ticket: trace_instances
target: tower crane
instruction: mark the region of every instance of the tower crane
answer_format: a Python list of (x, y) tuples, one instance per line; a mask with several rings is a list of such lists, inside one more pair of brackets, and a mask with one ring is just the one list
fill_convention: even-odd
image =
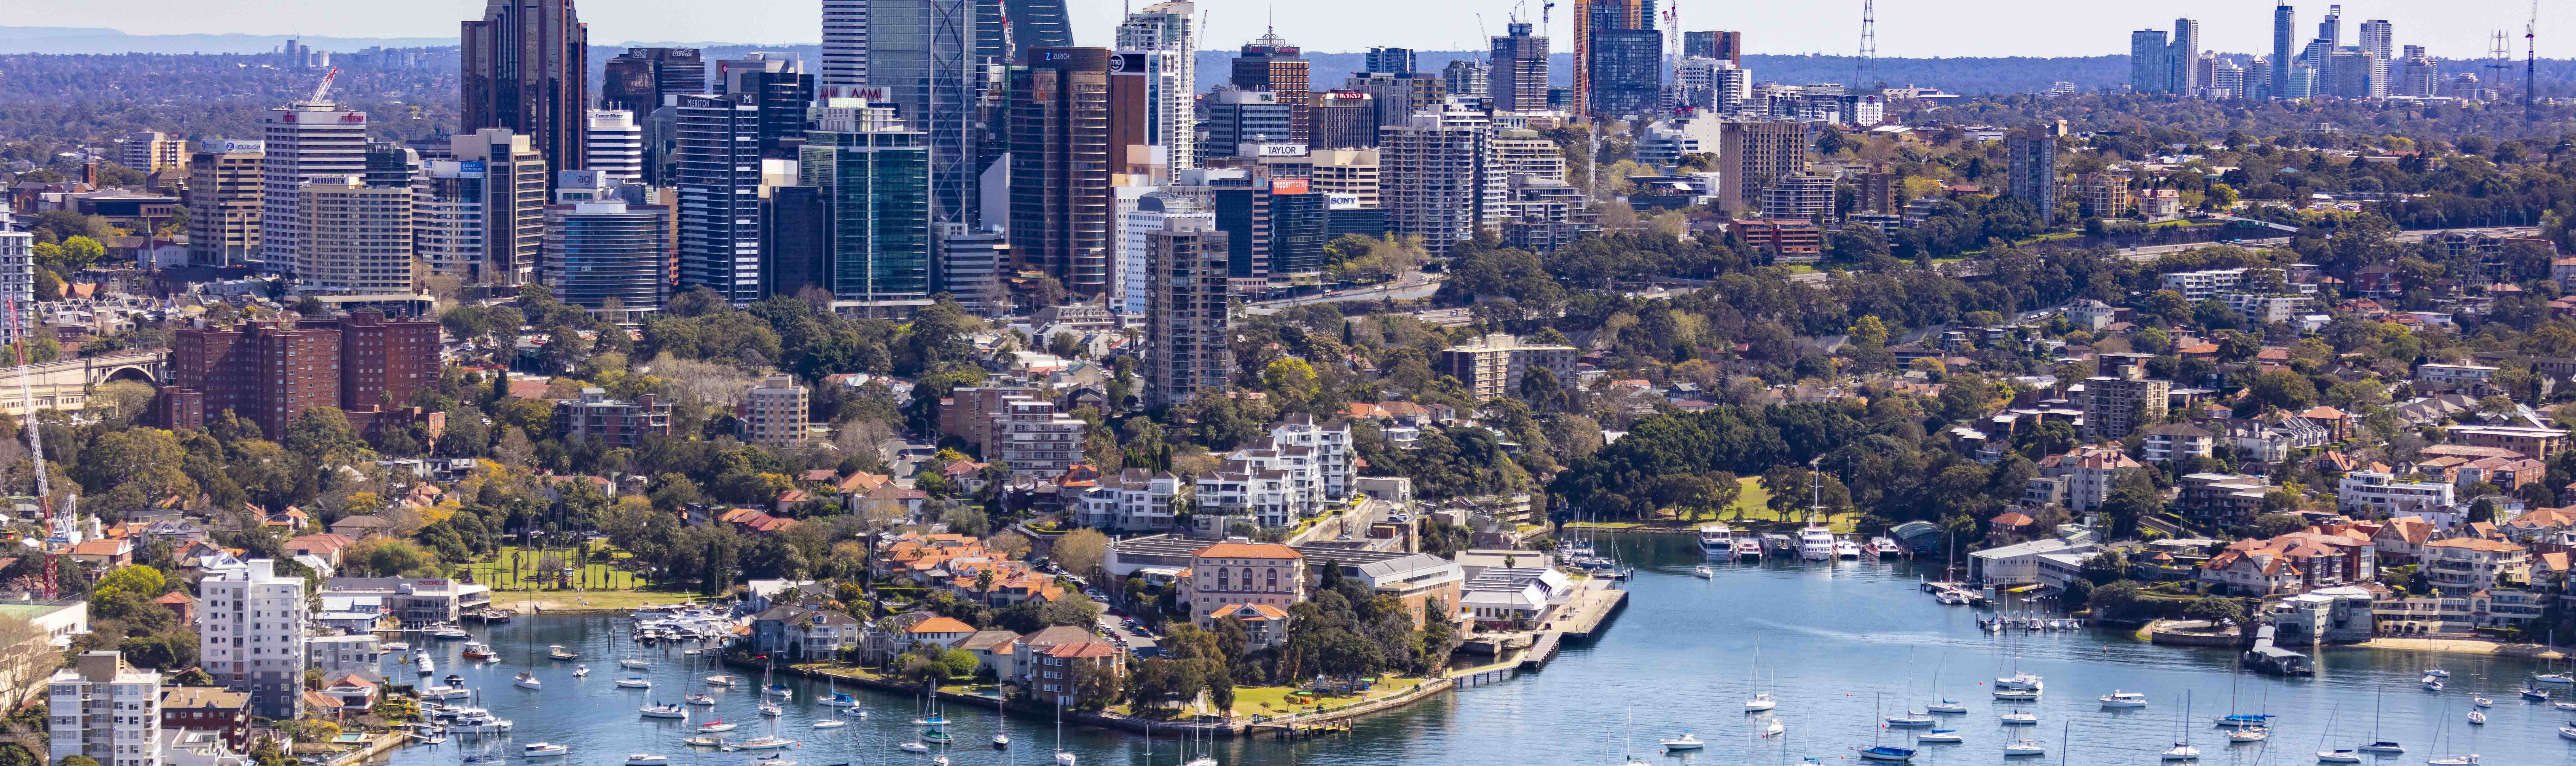
[(335, 67), (327, 72), (307, 100), (311, 102), (322, 102), (336, 79), (339, 69)]
[[(77, 495), (67, 496), (64, 509), (58, 514), (52, 503), (48, 470), (41, 437), (41, 429), (34, 419), (35, 409), (31, 380), (33, 371), (28, 361), (25, 343), (12, 344), (21, 390), (23, 419), (22, 424), (31, 453), (32, 471), (36, 486), (37, 501), (47, 533), (40, 548), (44, 561), (42, 587), (45, 597), (50, 600), (58, 596), (58, 568), (60, 554), (73, 544), (72, 517)], [(7, 305), (9, 326), (24, 329), (29, 325), (21, 319), (21, 303), (12, 299)]]

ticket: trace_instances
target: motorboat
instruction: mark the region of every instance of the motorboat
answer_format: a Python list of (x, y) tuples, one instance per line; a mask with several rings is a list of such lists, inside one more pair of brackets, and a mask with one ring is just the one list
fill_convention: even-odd
[(623, 766), (667, 766), (670, 762), (670, 758), (665, 755), (641, 753), (631, 753), (623, 762)]
[(585, 663), (581, 665), (577, 665), (572, 675), (577, 678), (585, 677), (590, 673)]
[(2367, 753), (2394, 754), (2401, 754), (2405, 752), (2404, 746), (2400, 742), (2389, 740), (2378, 740), (2356, 747), (2359, 751)]
[(523, 746), (523, 757), (530, 758), (559, 757), (568, 754), (569, 750), (568, 746), (544, 742), (534, 742)]
[(1748, 535), (1737, 539), (1734, 546), (1733, 555), (1740, 559), (1761, 559), (1764, 554), (1763, 544), (1758, 540)]
[(462, 640), (471, 638), (471, 634), (460, 627), (452, 625), (443, 625), (429, 630), (427, 634), (438, 640)]
[(430, 686), (422, 689), (420, 693), (421, 698), (427, 700), (444, 700), (469, 698), (473, 692), (469, 689), (451, 686)]
[(2038, 701), (2041, 696), (2041, 692), (2034, 690), (2004, 689), (1999, 688), (1992, 692), (1992, 696), (1997, 700), (2019, 702)]
[(2526, 684), (2518, 691), (2521, 698), (2526, 700), (2545, 701), (2550, 698), (2550, 692)]
[(2472, 701), (2472, 705), (2477, 708), (2489, 708), (2493, 706), (2493, 700), (2480, 696), (2473, 696)]
[(1843, 560), (1856, 560), (1862, 558), (1863, 552), (1861, 545), (1847, 538), (1838, 538), (1833, 543), (1833, 552), (1835, 558)]
[(2038, 756), (2046, 754), (2044, 744), (2036, 740), (2023, 739), (2005, 745), (2002, 754), (2006, 757)]
[(461, 656), (469, 660), (483, 660), (495, 657), (495, 653), (485, 643), (469, 641), (462, 650)]
[(2038, 721), (2036, 714), (2023, 711), (2015, 711), (2001, 714), (2000, 721), (2002, 725), (2035, 725)]
[(1928, 728), (1937, 724), (1938, 720), (1927, 713), (1905, 713), (1898, 716), (1886, 717), (1883, 722), (1890, 728)]
[(715, 733), (732, 731), (738, 728), (737, 724), (723, 722), (720, 718), (700, 724), (695, 730), (701, 733)]
[(1726, 524), (1710, 524), (1697, 527), (1697, 538), (1704, 557), (1719, 558), (1731, 555), (1735, 548), (1732, 530)]
[(686, 707), (680, 704), (664, 703), (666, 704), (651, 705), (639, 708), (639, 714), (646, 718), (673, 719), (684, 719), (687, 715)]
[(631, 675), (625, 678), (619, 679), (614, 682), (618, 688), (647, 689), (652, 685), (650, 681), (640, 676)]
[(2441, 678), (2447, 678), (2451, 676), (2451, 673), (2437, 665), (2426, 670), (2424, 675), (2428, 677)]
[(1744, 703), (1743, 710), (1748, 713), (1773, 710), (1778, 706), (1776, 701), (1769, 693), (1756, 693)]
[(1971, 603), (1971, 598), (1966, 594), (1956, 590), (1944, 589), (1934, 593), (1935, 602), (1947, 605), (1965, 605)]
[(2023, 690), (2037, 692), (2042, 690), (2044, 684), (2041, 676), (2024, 672), (2017, 672), (2013, 675), (2008, 677), (2001, 677), (1995, 680), (1993, 688), (2012, 690)]
[(2144, 693), (2116, 690), (2112, 693), (2098, 698), (2102, 708), (2143, 708), (2148, 706), (2148, 697)]
[(436, 669), (433, 660), (425, 653), (415, 655), (415, 665), (417, 674), (423, 676), (433, 675)]
[(843, 709), (842, 714), (846, 716), (861, 718), (867, 718), (868, 712), (860, 707), (853, 706), (848, 708)]
[(686, 704), (698, 706), (712, 706), (718, 703), (712, 696), (701, 693), (696, 693), (685, 696), (684, 700)]
[(1910, 761), (1915, 755), (1917, 751), (1912, 749), (1881, 745), (1865, 748), (1853, 748), (1862, 759), (1877, 761), (1902, 762)]
[(1917, 735), (1916, 742), (1923, 743), (1955, 744), (1964, 742), (1963, 738), (1956, 730), (1946, 729), (1936, 729)]
[(2428, 766), (2469, 766), (2479, 763), (2479, 757), (2476, 753), (2445, 758), (2431, 759), (2426, 762)]
[(2317, 759), (2320, 763), (2328, 763), (2345, 764), (2360, 763), (2362, 759), (2361, 754), (2356, 751), (2347, 749), (2340, 749), (2327, 751), (2318, 751), (2316, 755)]
[(1926, 706), (1927, 712), (1938, 714), (1963, 714), (1968, 712), (1967, 707), (1962, 703), (1944, 698)]
[(708, 685), (722, 687), (730, 687), (736, 685), (739, 679), (737, 677), (729, 675), (711, 675), (702, 680)]
[(1872, 538), (1867, 547), (1869, 553), (1883, 559), (1898, 557), (1902, 555), (1902, 548), (1896, 541), (1888, 537), (1881, 536)]
[(1696, 750), (1704, 748), (1706, 743), (1698, 739), (1689, 732), (1685, 731), (1678, 737), (1662, 741), (1663, 747), (1669, 751)]
[(446, 685), (454, 687), (462, 687), (464, 683), (464, 679), (461, 674), (451, 673), (444, 679)]
[(1708, 565), (1703, 564), (1694, 566), (1694, 574), (1703, 579), (1712, 579), (1714, 576), (1714, 570)]
[(898, 745), (898, 748), (907, 752), (922, 753), (930, 752), (930, 747), (926, 744), (916, 741), (908, 741)]
[(650, 663), (644, 660), (636, 658), (627, 658), (620, 660), (620, 665), (625, 668), (632, 669), (649, 669)]
[(2423, 688), (2429, 691), (2438, 692), (2444, 690), (2444, 683), (2439, 679), (2428, 676), (2421, 680), (2421, 684)]
[(380, 645), (380, 651), (387, 652), (403, 652), (407, 651), (411, 648), (407, 642), (396, 641), (384, 643)]
[(578, 659), (578, 654), (561, 645), (550, 645), (548, 655), (550, 659), (561, 661), (566, 661)]
[(2254, 726), (2239, 728), (2225, 734), (2227, 741), (2231, 744), (2245, 744), (2264, 741), (2268, 738), (2269, 732), (2267, 727)]
[(2176, 745), (2160, 753), (2160, 760), (2166, 762), (2173, 762), (2196, 761), (2200, 758), (2200, 752), (2197, 748), (2186, 743), (2176, 743)]
[(847, 725), (846, 721), (838, 719), (826, 719), (814, 722), (811, 726), (818, 729), (829, 728), (839, 728)]
[(2483, 725), (2487, 723), (2488, 719), (2485, 713), (2476, 710), (2472, 710), (2467, 713), (2467, 722), (2473, 725)]
[(519, 688), (534, 690), (542, 690), (542, 682), (530, 672), (522, 671), (514, 676), (513, 685)]

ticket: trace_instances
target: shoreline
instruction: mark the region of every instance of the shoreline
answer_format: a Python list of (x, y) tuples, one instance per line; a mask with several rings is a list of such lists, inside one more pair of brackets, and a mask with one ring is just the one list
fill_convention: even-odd
[[(1190, 723), (1157, 721), (1116, 713), (1063, 712), (1063, 720), (1097, 728), (1152, 737), (1181, 737), (1186, 734), (1249, 738), (1268, 728), (1281, 737), (1290, 737), (1311, 729), (1329, 729), (1338, 724), (1344, 726), (1357, 717), (1394, 710), (1457, 688), (1457, 678), (1447, 675), (1428, 679), (1407, 691), (1291, 719), (1271, 718), (1255, 722), (1253, 715), (1239, 713), (1222, 723)], [(921, 688), (909, 684), (793, 666), (776, 669), (779, 673), (844, 681), (879, 691), (902, 694), (919, 694)], [(944, 690), (936, 692), (939, 699), (979, 707), (996, 701), (990, 696)], [(1011, 713), (1048, 721), (1052, 712), (1009, 709)], [(728, 666), (748, 669), (762, 666), (723, 657), (720, 661)]]
[(2357, 643), (2319, 646), (2319, 650), (2334, 649), (2364, 649), (2463, 654), (2487, 654), (2553, 660), (2567, 658), (2566, 653), (2534, 643), (2502, 643), (2486, 641), (2457, 639), (2394, 637), (2375, 637), (2369, 640)]

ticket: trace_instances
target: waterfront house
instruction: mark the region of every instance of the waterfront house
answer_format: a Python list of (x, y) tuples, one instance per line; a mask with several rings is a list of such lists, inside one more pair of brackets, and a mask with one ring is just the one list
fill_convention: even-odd
[(2422, 554), (2422, 547), (2433, 541), (2440, 531), (2434, 524), (2419, 516), (2410, 515), (2392, 520), (2383, 526), (2373, 538), (2379, 557), (2384, 565), (2404, 565), (2418, 562)]
[(912, 643), (928, 643), (948, 646), (977, 632), (972, 626), (956, 619), (942, 616), (934, 616), (916, 623), (906, 629), (907, 640)]
[(997, 678), (1016, 678), (1019, 670), (1016, 648), (1021, 636), (1008, 630), (987, 630), (977, 632), (952, 644), (951, 648), (971, 653), (977, 658), (980, 668), (993, 672)]
[(2463, 594), (2447, 594), (2385, 599), (2378, 602), (2375, 609), (2379, 626), (2384, 630), (2404, 634), (2463, 634), (2482, 629), (2516, 629), (2524, 627), (2541, 618), (2549, 596), (2544, 593), (2514, 588), (2479, 589)]
[[(2042, 573), (2042, 556), (2054, 554), (2087, 556), (2100, 550), (2099, 546), (2091, 542), (2077, 542), (2062, 538), (2049, 537), (1972, 552), (1969, 575), (1971, 580), (1998, 587), (2040, 584), (2050, 581)], [(2063, 586), (2063, 581), (2048, 584)]]
[(2530, 558), (2527, 547), (2512, 542), (2464, 536), (2433, 541), (2422, 547), (2422, 571), (2442, 593), (2463, 595), (2477, 591), (2494, 589), (2505, 583), (2521, 583), (2529, 581)]
[[(1083, 667), (1105, 667), (1113, 679), (1123, 679), (1125, 672), (1125, 653), (1113, 645), (1094, 641), (1053, 645), (1032, 659), (1034, 670), (1031, 674), (1033, 694), (1039, 702), (1068, 707), (1082, 706), (1084, 691), (1078, 682), (1078, 675)], [(1124, 684), (1112, 684), (1105, 692), (1116, 695)]]
[(2247, 596), (2267, 596), (2302, 593), (2319, 588), (2371, 581), (2378, 575), (2372, 536), (2357, 529), (2320, 527), (2263, 540), (2247, 540), (2235, 542), (2200, 566), (2200, 580), (2217, 590)]
[(2282, 643), (2332, 643), (2364, 641), (2376, 634), (2375, 608), (2389, 594), (2386, 588), (2373, 582), (2315, 589), (2268, 603), (2264, 606), (2263, 615), (2278, 629), (2277, 640)]

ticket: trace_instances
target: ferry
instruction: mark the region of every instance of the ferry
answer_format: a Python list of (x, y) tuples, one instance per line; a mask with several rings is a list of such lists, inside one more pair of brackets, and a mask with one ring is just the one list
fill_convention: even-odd
[(1750, 534), (1737, 538), (1734, 548), (1734, 556), (1740, 559), (1761, 559), (1764, 555), (1764, 546)]
[(1799, 549), (1802, 559), (1814, 561), (1824, 561), (1832, 558), (1835, 539), (1828, 528), (1811, 522), (1808, 526), (1802, 529), (1799, 536)]
[(1698, 527), (1697, 532), (1699, 544), (1704, 556), (1710, 558), (1722, 558), (1731, 555), (1736, 547), (1731, 529), (1726, 524), (1709, 524)]

